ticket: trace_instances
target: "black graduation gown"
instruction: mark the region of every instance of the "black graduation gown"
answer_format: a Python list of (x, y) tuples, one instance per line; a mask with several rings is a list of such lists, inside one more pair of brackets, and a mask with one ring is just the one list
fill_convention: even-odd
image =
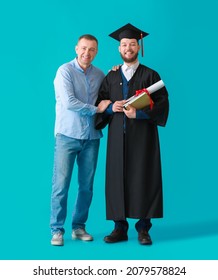
[[(154, 105), (152, 110), (148, 107), (142, 110), (149, 115), (150, 120), (140, 119), (130, 119), (126, 118), (126, 125), (124, 134), (124, 113), (113, 113), (113, 115), (101, 114), (97, 114), (96, 119), (96, 129), (103, 129), (108, 123), (108, 137), (106, 167), (106, 218), (110, 220), (122, 220), (126, 218), (158, 218), (163, 216), (163, 205), (162, 186), (161, 165), (159, 139), (157, 125), (165, 126), (167, 120), (169, 108), (168, 94), (165, 87), (152, 94)], [(110, 71), (105, 78), (101, 86), (96, 104), (105, 99), (109, 99), (113, 102), (119, 100), (123, 100), (121, 70), (117, 71)], [(129, 82), (129, 88), (128, 97), (134, 95), (136, 91), (147, 87), (160, 80), (159, 74), (155, 71), (145, 66), (140, 64), (131, 80)]]

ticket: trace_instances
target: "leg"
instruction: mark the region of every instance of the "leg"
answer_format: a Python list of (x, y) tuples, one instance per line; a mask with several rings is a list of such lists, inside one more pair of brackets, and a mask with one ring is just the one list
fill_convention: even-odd
[(135, 225), (135, 227), (138, 232), (142, 230), (146, 230), (148, 232), (152, 226), (151, 221), (150, 219), (140, 219)]
[(129, 226), (127, 221), (125, 220), (122, 220), (118, 221), (114, 221), (115, 223), (115, 229), (121, 229), (126, 232), (128, 231)]
[(138, 240), (141, 245), (151, 245), (152, 243), (151, 237), (150, 236), (148, 232), (150, 229), (152, 225), (150, 219), (140, 219), (135, 225), (135, 227), (138, 232)]
[(74, 148), (74, 139), (65, 136), (60, 134), (56, 135), (55, 154), (54, 160), (53, 179), (52, 183), (51, 206), (51, 212), (50, 223), (52, 234), (60, 232), (64, 233), (64, 223), (66, 218), (67, 212), (67, 204), (68, 192), (70, 184), (74, 162), (76, 156), (76, 152)]
[(78, 155), (77, 159), (78, 169), (78, 180), (79, 186), (77, 198), (74, 209), (73, 213), (72, 222), (72, 229), (84, 228), (88, 217), (89, 209), (92, 200), (93, 192), (93, 187), (94, 177), (96, 169), (98, 156), (99, 146), (100, 140), (98, 139), (96, 140), (87, 140), (83, 141), (83, 145), (82, 149)]

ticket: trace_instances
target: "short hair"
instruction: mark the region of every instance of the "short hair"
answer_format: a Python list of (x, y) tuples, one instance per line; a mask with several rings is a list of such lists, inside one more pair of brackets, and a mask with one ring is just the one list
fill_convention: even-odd
[(85, 35), (81, 35), (78, 40), (78, 42), (82, 39), (84, 38), (85, 39), (93, 41), (97, 41), (96, 42), (98, 46), (98, 41), (96, 37), (92, 35), (88, 34), (83, 34)]

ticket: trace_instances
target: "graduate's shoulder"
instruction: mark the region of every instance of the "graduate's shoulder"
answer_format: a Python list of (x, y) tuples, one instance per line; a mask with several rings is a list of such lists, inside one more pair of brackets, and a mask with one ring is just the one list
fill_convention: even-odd
[(121, 69), (120, 68), (116, 70), (111, 70), (113, 69), (109, 70), (109, 71), (106, 76), (106, 78), (110, 80), (110, 79), (114, 79), (121, 78), (121, 71), (120, 73)]
[(152, 80), (156, 80), (157, 81), (161, 79), (159, 73), (155, 70), (152, 68), (142, 64), (139, 64), (139, 66), (137, 70), (138, 70), (138, 75), (142, 75), (142, 76), (146, 75), (148, 77), (152, 78)]
[(140, 64), (139, 65), (139, 69), (142, 71), (144, 71), (152, 74), (156, 74), (157, 73), (158, 75), (157, 71), (152, 68), (147, 66), (148, 65)]

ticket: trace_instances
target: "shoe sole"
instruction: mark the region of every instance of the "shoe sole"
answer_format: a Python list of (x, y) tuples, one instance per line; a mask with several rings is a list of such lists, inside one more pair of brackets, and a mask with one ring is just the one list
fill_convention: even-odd
[(63, 246), (64, 244), (64, 242), (52, 241), (51, 240), (51, 245), (56, 246)]
[(147, 246), (152, 245), (152, 242), (140, 242), (139, 240), (139, 244), (142, 245), (149, 245)]
[(72, 235), (72, 239), (75, 240), (89, 241), (93, 241), (93, 238), (87, 237), (88, 238), (76, 236)]
[(117, 241), (113, 241), (107, 240), (104, 239), (104, 242), (109, 243), (117, 243), (121, 242), (128, 241), (128, 238), (120, 240)]

